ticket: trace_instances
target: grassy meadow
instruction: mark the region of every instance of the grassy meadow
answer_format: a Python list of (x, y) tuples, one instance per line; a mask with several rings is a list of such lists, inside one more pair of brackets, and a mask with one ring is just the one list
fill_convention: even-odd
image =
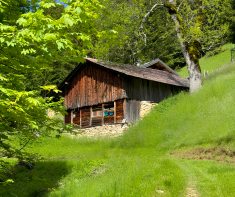
[[(168, 196), (177, 197), (194, 195), (219, 197), (224, 196), (235, 196), (235, 188), (233, 183), (235, 176), (235, 99), (235, 64), (229, 63), (228, 50), (216, 56), (201, 60), (202, 69), (215, 70), (210, 75), (203, 79), (203, 87), (198, 91), (190, 96), (188, 92), (183, 92), (162, 102), (157, 106), (143, 119), (133, 126), (121, 136), (116, 138), (98, 138), (72, 137), (68, 134), (64, 134), (61, 138), (49, 137), (40, 137), (37, 142), (28, 147), (29, 152), (40, 154), (44, 158), (36, 162), (33, 170), (29, 170), (24, 167), (17, 168), (13, 182), (6, 185), (0, 185), (0, 197), (32, 197), (36, 196), (51, 197), (99, 197), (144, 196), (148, 197), (161, 196)], [(222, 67), (219, 71), (215, 71), (218, 67)], [(228, 49), (231, 45), (225, 45)]]

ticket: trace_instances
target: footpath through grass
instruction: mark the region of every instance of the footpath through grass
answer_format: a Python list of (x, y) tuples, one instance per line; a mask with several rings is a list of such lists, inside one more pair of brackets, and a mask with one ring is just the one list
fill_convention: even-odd
[[(0, 186), (0, 196), (5, 197), (15, 196), (24, 197), (42, 196), (49, 197), (65, 197), (90, 196), (99, 197), (104, 196), (108, 197), (115, 196), (183, 196), (200, 194), (200, 196), (235, 196), (235, 188), (233, 183), (235, 176), (234, 162), (231, 158), (235, 150), (235, 87), (235, 64), (228, 64), (203, 80), (203, 88), (192, 95), (183, 92), (178, 95), (165, 100), (151, 111), (145, 118), (132, 127), (122, 136), (114, 139), (102, 138), (97, 139), (91, 138), (72, 138), (66, 134), (61, 139), (52, 138), (40, 138), (37, 144), (29, 148), (29, 151), (39, 153), (44, 157), (44, 161), (38, 161), (32, 171), (22, 167), (16, 169), (16, 177), (13, 177), (15, 183)], [(187, 151), (195, 155), (187, 158)], [(207, 150), (214, 150), (213, 153)]]

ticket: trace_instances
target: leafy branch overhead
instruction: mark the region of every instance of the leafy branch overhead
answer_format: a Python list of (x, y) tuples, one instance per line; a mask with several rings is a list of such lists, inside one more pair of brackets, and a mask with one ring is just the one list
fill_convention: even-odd
[[(61, 105), (65, 99), (61, 98), (56, 101), (51, 98), (41, 98), (39, 93), (41, 90), (59, 92), (55, 85), (48, 84), (40, 85), (31, 92), (26, 85), (27, 77), (31, 74), (37, 76), (43, 75), (44, 70), (50, 69), (50, 66), (55, 62), (68, 62), (72, 59), (76, 62), (84, 61), (83, 57), (87, 55), (84, 49), (92, 46), (91, 34), (100, 34), (93, 25), (93, 19), (97, 17), (96, 10), (102, 7), (98, 0), (82, 1), (70, 1), (60, 17), (53, 17), (45, 12), (52, 8), (62, 4), (55, 3), (53, 0), (39, 1), (13, 0), (2, 0), (0, 3), (1, 7), (0, 12), (0, 46), (1, 50), (0, 57), (0, 110), (1, 114), (0, 119), (0, 158), (5, 157), (9, 158), (14, 157), (21, 160), (29, 158), (24, 150), (25, 144), (32, 141), (37, 138), (37, 134), (45, 135), (53, 131), (61, 132), (61, 127), (58, 127), (58, 121), (48, 116), (48, 109), (65, 114), (67, 110)], [(12, 143), (18, 139), (20, 143), (20, 147)], [(75, 44), (74, 40), (79, 41), (82, 45)], [(4, 166), (3, 162), (0, 162), (0, 168)], [(11, 15), (13, 9), (15, 14)]]

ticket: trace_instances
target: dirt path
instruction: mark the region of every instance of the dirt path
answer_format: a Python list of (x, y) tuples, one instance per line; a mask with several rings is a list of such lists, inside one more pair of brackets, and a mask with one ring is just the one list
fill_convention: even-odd
[(197, 190), (196, 187), (196, 183), (191, 180), (190, 180), (187, 188), (186, 189), (186, 197), (198, 197), (201, 195), (199, 195)]

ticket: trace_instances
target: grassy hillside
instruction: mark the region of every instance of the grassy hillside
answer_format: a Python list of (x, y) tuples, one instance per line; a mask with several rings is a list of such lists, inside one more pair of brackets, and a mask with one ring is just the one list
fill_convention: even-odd
[[(204, 70), (209, 72), (210, 73), (213, 71), (217, 70), (220, 67), (230, 62), (231, 60), (231, 54), (230, 50), (233, 48), (233, 44), (232, 44), (229, 43), (222, 46), (223, 49), (227, 49), (227, 50), (215, 56), (209, 58), (205, 57), (201, 58), (199, 61), (201, 68), (202, 73), (204, 74)], [(188, 74), (187, 66), (185, 66), (177, 73), (179, 73), (181, 77), (186, 77), (186, 79), (189, 75)]]
[(16, 183), (10, 183), (6, 186), (0, 185), (0, 196), (20, 196), (70, 197), (81, 196), (88, 197), (93, 196), (97, 197), (106, 196), (138, 196), (188, 196), (198, 194), (202, 196), (235, 196), (235, 188), (233, 183), (235, 176), (235, 130), (235, 100), (235, 64), (227, 64), (218, 71), (214, 72), (208, 77), (204, 78), (202, 89), (192, 95), (182, 92), (178, 95), (165, 100), (152, 110), (150, 114), (133, 126), (122, 136), (114, 139), (102, 138), (72, 138), (66, 135), (59, 139), (53, 138), (39, 138), (36, 145), (31, 145), (29, 151), (39, 153), (44, 157), (44, 161), (37, 161), (34, 170), (28, 170), (23, 167), (16, 169), (17, 173), (13, 178)]

